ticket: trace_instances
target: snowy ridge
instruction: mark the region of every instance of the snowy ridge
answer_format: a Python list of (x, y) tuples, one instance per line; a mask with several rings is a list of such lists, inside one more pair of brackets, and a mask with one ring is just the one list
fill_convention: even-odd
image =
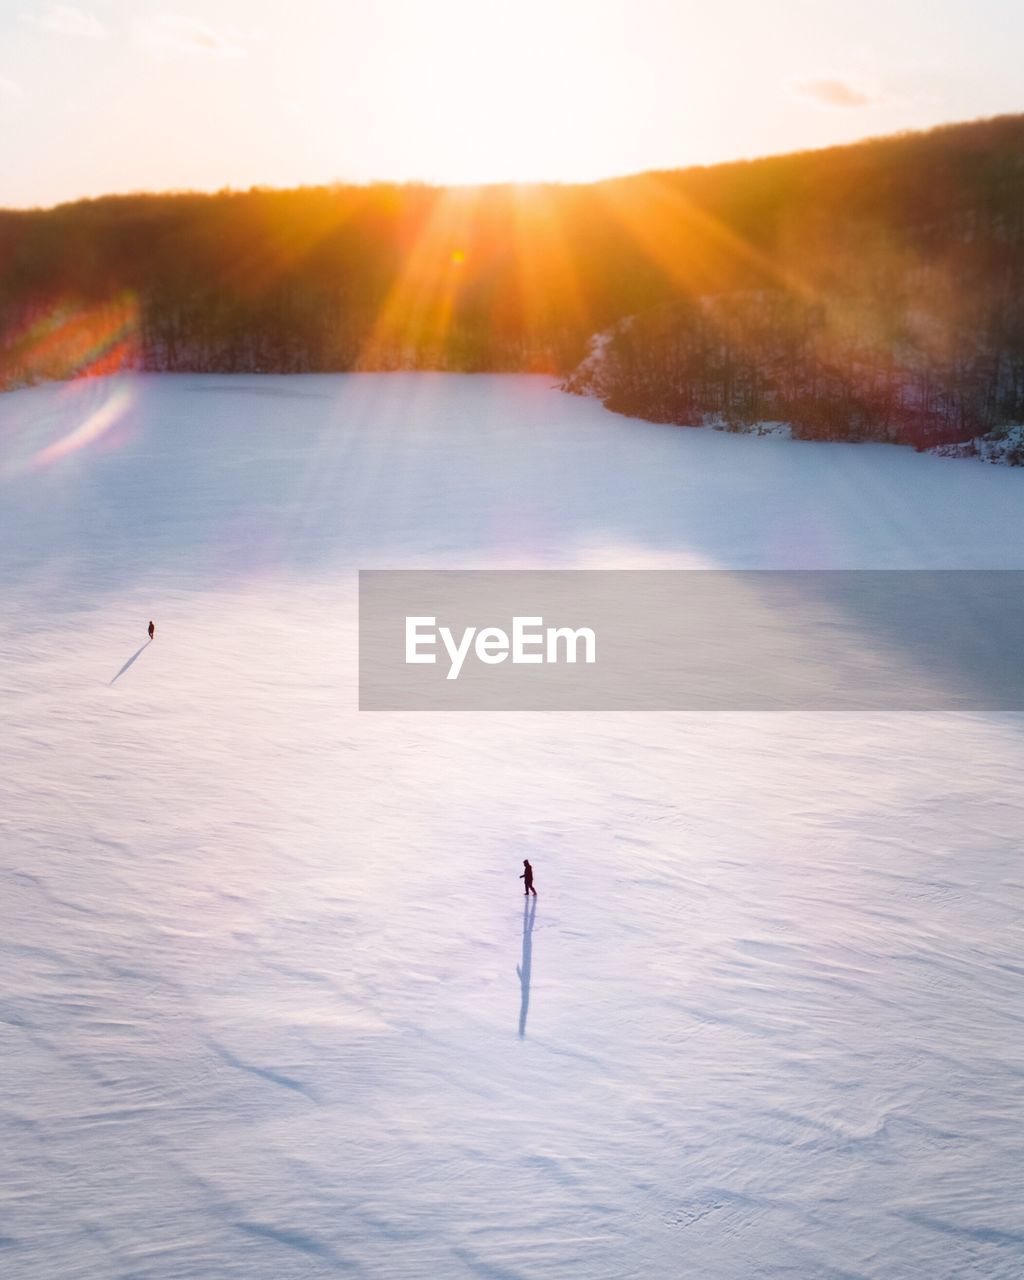
[[(853, 401), (844, 415), (841, 399), (848, 389), (835, 387), (837, 421), (823, 432), (820, 423), (759, 417), (741, 409), (707, 411), (675, 385), (687, 358), (710, 359), (711, 366), (703, 375), (706, 397), (717, 402), (723, 393), (715, 366), (718, 362), (732, 368), (729, 383), (757, 385), (759, 401), (770, 405), (778, 400), (778, 392), (769, 388), (777, 372), (769, 358), (760, 370), (755, 359), (730, 343), (728, 332), (716, 333), (708, 349), (698, 354), (661, 353), (661, 364), (654, 360), (650, 369), (636, 363), (636, 350), (665, 341), (665, 331), (682, 322), (661, 319), (648, 337), (639, 328), (640, 317), (631, 316), (591, 338), (584, 358), (561, 383), (561, 389), (576, 395), (594, 397), (613, 411), (650, 421), (705, 427), (737, 434), (770, 435), (795, 439), (882, 440), (894, 443), (915, 443), (901, 436), (894, 423), (871, 422), (860, 402)], [(1024, 428), (1008, 424), (971, 439), (936, 445), (930, 450), (942, 457), (971, 457), (1012, 466), (1024, 465)], [(894, 374), (889, 361), (885, 367), (886, 395), (899, 404), (910, 420), (928, 420), (929, 376), (909, 359), (905, 367)], [(859, 361), (851, 356), (849, 370), (869, 388), (879, 382), (880, 375), (866, 352)], [(716, 298), (701, 298), (697, 309), (715, 329), (723, 324), (716, 313), (727, 304)], [(918, 336), (927, 337), (937, 320), (924, 312), (913, 317)], [(759, 294), (738, 299), (736, 304), (757, 310), (768, 305)], [(826, 391), (822, 398), (826, 406), (830, 398)]]
[[(562, 389), (578, 395), (591, 396), (602, 400), (612, 392), (614, 383), (610, 347), (620, 326), (593, 335), (589, 340), (585, 357), (561, 384)], [(628, 317), (621, 325), (629, 325)]]
[[(561, 389), (576, 395), (592, 397), (605, 402), (615, 394), (616, 374), (612, 346), (616, 333), (628, 329), (632, 318), (628, 318), (615, 328), (591, 336), (586, 356), (561, 384)], [(737, 434), (777, 437), (787, 439), (793, 438), (793, 429), (790, 423), (771, 421), (761, 421), (746, 423), (714, 413), (700, 414), (691, 425)]]
[(939, 456), (958, 457), (976, 457), (986, 462), (1014, 466), (1024, 466), (1024, 425), (1008, 425), (963, 443), (940, 446), (933, 451)]

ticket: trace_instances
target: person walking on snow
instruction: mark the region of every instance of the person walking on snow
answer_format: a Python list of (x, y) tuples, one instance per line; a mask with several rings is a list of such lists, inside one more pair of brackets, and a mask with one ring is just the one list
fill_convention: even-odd
[(537, 894), (533, 886), (533, 870), (529, 861), (524, 859), (523, 864), (525, 869), (519, 878), (524, 879), (524, 895), (528, 896), (531, 892), (536, 898)]
[(148, 626), (148, 633), (150, 641), (154, 638), (155, 632), (155, 627), (154, 622), (150, 619)]

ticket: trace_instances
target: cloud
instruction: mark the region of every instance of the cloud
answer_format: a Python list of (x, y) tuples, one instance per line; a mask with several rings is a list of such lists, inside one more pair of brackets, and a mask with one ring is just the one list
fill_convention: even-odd
[(22, 87), (16, 82), (4, 76), (0, 75), (0, 102), (14, 102), (24, 97)]
[(107, 33), (100, 21), (93, 15), (72, 6), (53, 2), (38, 13), (26, 14), (22, 15), (25, 20), (51, 33), (79, 38), (104, 39)]
[(880, 96), (869, 93), (846, 78), (835, 76), (797, 78), (788, 82), (790, 89), (795, 96), (822, 106), (841, 109), (860, 108), (875, 105), (880, 101)]
[(246, 57), (246, 51), (239, 43), (200, 20), (183, 15), (163, 14), (136, 24), (135, 36), (138, 43), (156, 53), (167, 55), (193, 55), (222, 59)]

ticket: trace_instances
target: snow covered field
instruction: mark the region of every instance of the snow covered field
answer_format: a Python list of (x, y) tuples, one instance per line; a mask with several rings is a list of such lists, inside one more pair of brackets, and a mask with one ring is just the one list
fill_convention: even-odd
[[(1024, 473), (879, 446), (819, 445), (644, 425), (551, 389), (546, 378), (437, 375), (258, 377), (149, 376), (25, 390), (0, 398), (0, 838), (3, 892), (0, 1112), (0, 1271), (6, 1280), (303, 1280), (340, 1274), (403, 1280), (432, 1277), (1010, 1280), (1024, 1273), (1023, 718), (1010, 715), (417, 715), (356, 712), (355, 575), (359, 567), (1024, 567)], [(524, 912), (518, 870), (528, 855), (537, 874), (537, 910)]]

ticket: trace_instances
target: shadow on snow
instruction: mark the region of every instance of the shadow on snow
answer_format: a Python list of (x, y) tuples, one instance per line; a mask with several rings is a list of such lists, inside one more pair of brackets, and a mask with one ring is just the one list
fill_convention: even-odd
[(521, 1002), (518, 1032), (520, 1038), (525, 1038), (529, 1004), (532, 958), (532, 934), (536, 909), (537, 897), (531, 897), (524, 902), (522, 948), (522, 960), (516, 971), (521, 983)]
[(152, 639), (149, 639), (129, 658), (118, 672), (109, 683), (110, 687), (130, 668), (141, 655), (144, 650), (152, 643)]

